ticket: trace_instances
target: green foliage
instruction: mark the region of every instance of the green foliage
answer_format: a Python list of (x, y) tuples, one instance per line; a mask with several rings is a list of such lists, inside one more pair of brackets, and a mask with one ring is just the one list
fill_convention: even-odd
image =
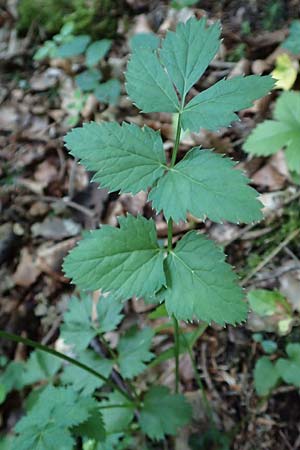
[[(107, 54), (111, 47), (112, 41), (108, 39), (104, 39), (91, 42), (91, 35), (74, 35), (75, 25), (73, 22), (68, 22), (61, 28), (60, 33), (54, 36), (52, 40), (48, 40), (38, 49), (33, 58), (38, 61), (48, 58), (72, 58), (80, 56), (84, 56), (84, 60), (86, 69), (81, 72), (74, 77), (76, 83), (79, 88), (81, 93), (93, 92), (97, 99), (102, 103), (115, 104), (119, 98), (120, 92), (120, 81), (113, 79), (100, 83), (102, 79), (102, 74), (98, 66), (101, 61)], [(86, 101), (79, 102), (76, 109), (80, 112)], [(76, 124), (80, 115), (76, 113), (73, 117)]]
[(259, 358), (255, 365), (254, 374), (254, 379), (255, 387), (256, 391), (259, 396), (264, 396), (268, 395), (271, 391), (277, 384), (279, 380), (279, 375), (274, 364), (270, 361), (268, 357), (264, 356)]
[(274, 112), (274, 120), (267, 120), (257, 126), (252, 132), (244, 144), (244, 150), (251, 154), (262, 156), (268, 156), (274, 154), (282, 147), (286, 148), (285, 156), (289, 169), (299, 174), (300, 172), (300, 154), (299, 150), (300, 142), (300, 93), (291, 91), (282, 94), (277, 101)]
[(291, 343), (286, 346), (286, 352), (289, 358), (281, 358), (276, 361), (276, 368), (280, 376), (286, 384), (291, 384), (299, 388), (300, 386), (300, 344), (296, 343)]
[(139, 420), (143, 432), (152, 439), (159, 440), (163, 438), (165, 434), (175, 435), (180, 427), (184, 426), (190, 421), (192, 412), (191, 407), (186, 401), (183, 395), (177, 394), (171, 395), (168, 388), (163, 386), (152, 386), (145, 396)]
[(61, 361), (56, 357), (46, 353), (39, 350), (35, 350), (37, 351), (32, 352), (26, 364), (24, 371), (22, 375), (23, 383), (27, 385), (35, 383), (41, 380), (46, 380), (50, 381), (55, 374), (57, 373), (61, 366)]
[[(251, 309), (253, 313), (259, 316), (267, 319), (268, 317), (272, 318), (276, 329), (279, 335), (285, 335), (289, 330), (293, 322), (292, 308), (291, 307), (287, 300), (280, 292), (261, 289), (256, 289), (248, 292), (248, 301)], [(266, 331), (272, 331), (267, 327), (266, 325)]]
[[(105, 407), (105, 409), (101, 409), (105, 426), (106, 431), (108, 435), (113, 434), (123, 433), (127, 428), (132, 421), (134, 417), (134, 409), (133, 405), (126, 401), (122, 395), (118, 392), (112, 392), (107, 396), (107, 400), (101, 401), (100, 407)], [(112, 408), (108, 408), (108, 406), (115, 406)]]
[(291, 314), (291, 308), (285, 297), (281, 293), (277, 291), (272, 291), (261, 289), (257, 289), (255, 290), (251, 290), (248, 294), (248, 299), (250, 307), (254, 312), (261, 316), (269, 316), (274, 314), (278, 311), (278, 307), (285, 311), (289, 314)]
[[(228, 80), (222, 80), (212, 87), (201, 93), (185, 105), (186, 94), (201, 76), (217, 52), (220, 43), (219, 39), (220, 27), (218, 23), (208, 28), (205, 20), (197, 21), (194, 17), (183, 24), (179, 24), (174, 32), (168, 32), (161, 48), (160, 57), (149, 48), (144, 48), (137, 52), (134, 52), (129, 62), (126, 75), (127, 83), (127, 92), (137, 106), (145, 112), (182, 112), (182, 128), (197, 131), (202, 127), (214, 130), (227, 125), (238, 118), (234, 111), (250, 106), (255, 99), (260, 97), (270, 90), (274, 84), (271, 78), (254, 76), (244, 77), (238, 77)], [(180, 96), (180, 102), (176, 94), (173, 84), (174, 83)]]
[(159, 37), (157, 36), (153, 33), (137, 33), (130, 39), (129, 44), (132, 51), (133, 52), (137, 51), (142, 48), (147, 48), (151, 50), (155, 50), (159, 47), (160, 41)]
[[(152, 220), (147, 220), (141, 216), (136, 217), (129, 215), (119, 218), (120, 229), (106, 226), (99, 230), (92, 231), (88, 237), (79, 242), (78, 246), (65, 258), (64, 267), (65, 272), (72, 277), (74, 282), (81, 288), (95, 290), (100, 288), (106, 291), (113, 291), (116, 296), (127, 299), (134, 295), (138, 297), (155, 292), (165, 283), (165, 277), (163, 269), (163, 252), (157, 244), (155, 225)], [(106, 270), (109, 265), (110, 271)]]
[(90, 36), (86, 35), (81, 35), (79, 36), (75, 36), (63, 43), (58, 47), (56, 56), (62, 58), (71, 58), (79, 55), (85, 52), (86, 49), (91, 39)]
[(79, 299), (76, 297), (72, 297), (69, 302), (69, 309), (64, 315), (64, 323), (61, 328), (61, 336), (68, 344), (73, 345), (77, 351), (85, 350), (94, 337), (115, 329), (122, 319), (123, 315), (119, 313), (122, 309), (122, 305), (120, 301), (111, 295), (107, 296), (101, 296), (96, 306), (97, 317), (96, 320), (92, 320), (93, 306), (93, 302), (92, 297), (85, 295)]
[(183, 128), (193, 131), (197, 131), (201, 128), (205, 128), (214, 131), (222, 127), (226, 127), (238, 119), (235, 111), (249, 107), (255, 99), (262, 97), (265, 94), (273, 87), (274, 81), (268, 76), (262, 77), (254, 75), (244, 77), (239, 76), (226, 80), (222, 80), (217, 83), (205, 91), (199, 94), (191, 100), (183, 110), (182, 119)]
[(63, 17), (69, 10), (70, 0), (20, 0), (18, 7), (18, 12), (19, 16), (18, 23), (18, 29), (22, 32), (27, 32), (34, 20), (38, 24), (43, 25), (48, 33), (54, 33), (58, 31), (63, 24)]
[[(68, 365), (41, 358), (37, 352), (26, 364), (27, 383), (49, 380), (57, 385), (47, 387), (31, 398), (27, 415), (17, 424), (15, 448), (22, 450), (37, 449), (42, 450), (71, 450), (80, 442), (75, 440), (80, 437), (84, 449), (129, 448), (127, 439), (119, 446), (118, 442), (139, 428), (149, 439), (158, 440), (174, 434), (191, 420), (191, 407), (178, 391), (179, 379), (176, 371), (176, 393), (172, 395), (166, 386), (151, 386), (149, 390), (136, 391), (132, 379), (142, 373), (149, 363), (154, 365), (188, 349), (203, 332), (207, 323), (192, 333), (180, 334), (177, 319), (236, 324), (247, 318), (247, 306), (243, 299), (243, 293), (231, 268), (225, 261), (225, 255), (214, 243), (196, 231), (190, 231), (172, 246), (172, 221), (185, 220), (188, 212), (205, 219), (251, 222), (261, 218), (256, 192), (246, 185), (248, 181), (228, 160), (209, 151), (193, 148), (180, 163), (175, 165), (182, 128), (198, 131), (202, 127), (215, 130), (238, 119), (237, 110), (249, 106), (253, 100), (267, 93), (274, 83), (270, 77), (240, 77), (221, 81), (186, 103), (187, 95), (214, 57), (219, 47), (220, 24), (207, 27), (206, 21), (193, 18), (179, 25), (174, 32), (168, 32), (159, 52), (157, 48), (158, 41), (152, 37), (133, 43), (134, 50), (126, 74), (128, 92), (134, 102), (146, 112), (171, 112), (177, 114), (178, 124), (171, 164), (167, 162), (160, 133), (146, 127), (114, 123), (88, 124), (69, 133), (66, 138), (67, 147), (89, 170), (95, 172), (94, 180), (110, 190), (133, 193), (151, 188), (149, 198), (158, 211), (162, 210), (168, 222), (168, 247), (158, 242), (154, 220), (138, 216), (119, 217), (119, 227), (103, 226), (85, 236), (64, 260), (64, 271), (80, 289), (101, 290), (100, 300), (96, 304), (89, 295), (71, 299), (61, 330), (61, 338), (72, 347), (74, 359), (61, 354), (60, 358), (73, 363)], [(154, 333), (151, 328), (131, 328), (122, 334), (117, 345), (107, 351), (106, 333), (115, 329), (122, 319), (122, 302), (134, 296), (166, 304), (159, 313), (172, 315), (175, 323), (175, 344), (155, 359), (150, 347)], [(86, 52), (87, 73), (80, 74), (79, 81), (83, 90), (93, 86), (100, 75), (94, 69), (109, 47), (109, 42), (92, 43)], [(70, 30), (63, 30), (69, 37), (58, 42), (63, 55), (76, 55), (80, 46), (88, 46), (87, 40), (70, 38)], [(90, 345), (98, 352), (86, 349)]]
[(236, 278), (229, 265), (224, 262), (224, 254), (215, 244), (203, 236), (192, 231), (186, 234), (179, 242), (175, 248), (168, 256), (166, 262), (166, 275), (168, 287), (165, 294), (166, 302), (166, 307), (169, 313), (180, 319), (187, 320), (196, 319), (208, 322), (214, 321), (221, 324), (230, 323), (238, 323), (246, 318), (247, 310), (247, 305), (242, 301), (243, 295), (241, 288), (235, 282)]
[(198, 0), (172, 0), (171, 3), (171, 7), (175, 9), (179, 10), (183, 8), (195, 5), (197, 2), (198, 4)]
[(192, 450), (209, 450), (213, 449), (220, 450), (231, 450), (231, 442), (232, 438), (229, 433), (225, 433), (224, 431), (220, 431), (214, 427), (207, 431), (203, 433), (203, 432), (192, 434), (189, 440), (189, 445)]
[(76, 83), (81, 90), (81, 91), (86, 92), (94, 90), (98, 85), (101, 78), (102, 77), (101, 72), (96, 69), (89, 69), (84, 71), (77, 75), (76, 75), (75, 79)]
[(20, 362), (12, 361), (7, 366), (0, 376), (0, 385), (2, 393), (2, 401), (0, 404), (4, 402), (6, 398), (7, 394), (16, 389), (16, 390), (20, 389), (24, 386), (22, 374), (24, 369), (24, 364)]
[(232, 161), (208, 150), (202, 150), (198, 148), (194, 148), (186, 154), (184, 158), (163, 176), (152, 190), (149, 196), (153, 206), (158, 211), (163, 210), (166, 219), (172, 218), (176, 222), (185, 220), (187, 212), (203, 219), (207, 217), (217, 223), (226, 220), (237, 223), (242, 222), (247, 223), (262, 219), (261, 204), (257, 199), (257, 192), (246, 184), (249, 180), (239, 170), (234, 170)]
[[(59, 448), (62, 450), (72, 450), (75, 442), (71, 432), (72, 427), (85, 423), (88, 419), (91, 413), (95, 408), (95, 401), (90, 397), (78, 397), (74, 390), (67, 388), (56, 388), (50, 385), (42, 392), (33, 408), (18, 423), (15, 429), (19, 436), (14, 443), (15, 447), (21, 450), (55, 450)], [(99, 426), (102, 426), (100, 421)]]
[(289, 30), (289, 35), (282, 44), (283, 48), (288, 50), (292, 53), (295, 54), (299, 54), (300, 52), (300, 20), (296, 20), (292, 22), (292, 23)]
[(92, 67), (99, 63), (100, 60), (103, 59), (110, 49), (111, 45), (111, 40), (105, 39), (101, 40), (95, 41), (87, 48), (86, 55), (86, 64), (88, 67)]
[(52, 34), (57, 33), (63, 25), (70, 22), (74, 22), (74, 30), (75, 34), (86, 33), (92, 34), (94, 38), (105, 37), (111, 37), (115, 35), (117, 27), (117, 14), (121, 12), (120, 4), (119, 0), (20, 0), (18, 6), (18, 30), (25, 34), (34, 22), (45, 29), (47, 33)]
[(117, 348), (118, 350), (118, 363), (120, 368), (120, 372), (124, 378), (130, 379), (138, 375), (144, 371), (146, 367), (145, 362), (149, 362), (153, 358), (153, 354), (149, 350), (151, 346), (151, 342), (154, 333), (151, 328), (145, 328), (139, 331), (133, 326), (120, 340)]
[(123, 192), (130, 192), (134, 194), (153, 185), (158, 178), (162, 176), (166, 168), (166, 159), (160, 134), (147, 127), (141, 128), (134, 124), (123, 123), (121, 127), (118, 123), (89, 123), (80, 128), (76, 128), (66, 135), (65, 139), (66, 145), (72, 155), (78, 158), (88, 169), (96, 171), (93, 180), (101, 183), (102, 186), (107, 188), (111, 191), (120, 189)]
[(283, 381), (287, 384), (290, 384), (300, 388), (300, 343), (289, 343), (286, 347), (287, 358), (280, 358), (275, 361), (277, 362), (272, 362), (268, 357), (264, 356), (258, 359), (255, 366), (254, 377), (255, 388), (258, 395), (263, 396), (269, 395), (274, 387)]
[[(100, 388), (104, 383), (101, 379), (94, 377), (96, 376), (86, 374), (82, 369), (71, 364), (64, 368), (61, 378), (62, 383), (68, 385), (70, 384), (76, 392), (78, 392), (82, 395), (87, 396), (93, 393), (95, 390)], [(100, 373), (107, 378), (110, 374), (112, 370), (113, 365), (113, 361), (106, 359), (100, 359), (98, 355), (94, 352), (90, 350), (85, 350), (85, 352), (77, 356), (77, 360), (91, 368)]]
[[(159, 290), (160, 302), (165, 299), (168, 312), (177, 318), (187, 320), (199, 319), (221, 323), (236, 323), (246, 318), (247, 306), (241, 301), (242, 294), (228, 265), (224, 264), (224, 256), (213, 244), (196, 233), (185, 236), (165, 258), (164, 249), (160, 248), (156, 240), (154, 223), (139, 217), (119, 218), (120, 228), (104, 227), (100, 230), (93, 231), (89, 237), (82, 240), (65, 260), (64, 269), (67, 275), (82, 288), (110, 291), (125, 299), (134, 295), (139, 298), (145, 296), (154, 298)], [(202, 218), (206, 216), (217, 221), (224, 220), (251, 222), (261, 218), (260, 207), (255, 191), (247, 186), (247, 179), (239, 172), (234, 170), (231, 162), (209, 151), (192, 149), (181, 162), (174, 167), (175, 158), (168, 167), (160, 135), (149, 129), (127, 124), (97, 124), (91, 123), (68, 134), (66, 138), (67, 148), (90, 170), (96, 171), (94, 179), (109, 189), (134, 193), (152, 187), (149, 197), (157, 211), (163, 210), (166, 219), (183, 220), (188, 211)], [(270, 77), (249, 76), (223, 80), (197, 96), (185, 105), (186, 95), (206, 69), (219, 47), (220, 24), (207, 27), (205, 19), (198, 21), (193, 17), (184, 24), (180, 23), (174, 32), (168, 32), (162, 43), (160, 55), (147, 43), (146, 47), (137, 47), (129, 61), (126, 76), (128, 93), (134, 102), (146, 112), (178, 112), (178, 125), (198, 131), (201, 126), (214, 130), (237, 119), (236, 110), (250, 106), (253, 100), (266, 93), (274, 84)]]

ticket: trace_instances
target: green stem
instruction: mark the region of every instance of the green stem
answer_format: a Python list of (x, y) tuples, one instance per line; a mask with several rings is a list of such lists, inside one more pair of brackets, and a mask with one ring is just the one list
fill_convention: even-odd
[(179, 113), (178, 116), (177, 126), (175, 142), (173, 152), (172, 154), (170, 168), (174, 167), (176, 160), (177, 155), (179, 147), (180, 140), (181, 134), (181, 113)]
[(179, 389), (179, 325), (178, 321), (173, 314), (174, 332), (174, 347), (175, 367), (175, 392), (178, 393)]
[[(173, 314), (174, 336), (174, 347), (175, 369), (175, 392), (178, 393), (179, 389), (179, 325), (178, 321)], [(174, 147), (171, 159), (170, 167), (173, 168), (175, 164), (180, 142), (181, 132), (181, 112), (178, 115), (176, 134)], [(173, 224), (172, 217), (168, 221), (168, 246), (167, 248), (168, 252), (172, 251), (172, 244)]]
[[(99, 339), (102, 343), (104, 347), (109, 354), (111, 358), (114, 362), (117, 362), (117, 355), (111, 348), (104, 337), (99, 335), (98, 337)], [(132, 395), (137, 403), (137, 406), (140, 402), (139, 397), (134, 386), (129, 379), (128, 381), (127, 379), (127, 384), (129, 387), (131, 391)]]
[(101, 374), (90, 367), (72, 358), (49, 347), (41, 344), (37, 342), (31, 340), (27, 338), (24, 338), (20, 336), (0, 330), (0, 337), (19, 343), (22, 343), (29, 346), (40, 350), (53, 355), (74, 365), (78, 367), (92, 375), (98, 378), (104, 382), (112, 388), (118, 390), (130, 403), (131, 401), (130, 396), (118, 386), (110, 380)]

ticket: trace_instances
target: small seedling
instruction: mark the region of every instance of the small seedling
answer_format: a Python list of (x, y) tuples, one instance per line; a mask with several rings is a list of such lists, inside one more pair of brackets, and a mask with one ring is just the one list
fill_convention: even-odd
[(259, 396), (268, 396), (277, 385), (284, 383), (298, 387), (300, 387), (300, 343), (289, 343), (286, 347), (286, 351), (287, 357), (277, 359), (275, 362), (267, 356), (263, 356), (257, 360), (254, 371), (254, 382), (256, 391)]
[(48, 58), (52, 59), (57, 58), (69, 59), (80, 56), (84, 58), (84, 63), (85, 69), (74, 77), (75, 82), (78, 87), (79, 91), (81, 103), (75, 99), (74, 103), (76, 103), (75, 112), (72, 116), (74, 126), (77, 123), (79, 118), (79, 113), (82, 109), (84, 105), (85, 94), (89, 93), (93, 93), (100, 102), (110, 104), (115, 104), (119, 98), (120, 92), (120, 82), (116, 79), (111, 79), (102, 83), (102, 73), (98, 66), (109, 51), (112, 43), (110, 39), (104, 39), (92, 42), (90, 35), (73, 35), (74, 27), (74, 23), (70, 22), (63, 26), (59, 34), (55, 35), (52, 40), (46, 41), (44, 45), (35, 53), (34, 59), (38, 61)]

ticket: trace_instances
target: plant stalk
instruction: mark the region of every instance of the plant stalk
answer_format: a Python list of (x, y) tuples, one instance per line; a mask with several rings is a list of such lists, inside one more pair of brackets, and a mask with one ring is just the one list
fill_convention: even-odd
[(180, 114), (179, 112), (178, 117), (175, 142), (173, 152), (172, 154), (170, 168), (174, 167), (176, 160), (177, 155), (179, 147), (180, 140), (181, 134), (181, 112)]
[(175, 367), (175, 393), (179, 393), (179, 325), (178, 321), (173, 314), (174, 332), (174, 347)]
[[(174, 347), (175, 369), (175, 392), (178, 393), (179, 389), (179, 325), (178, 321), (173, 314), (174, 336)], [(173, 168), (175, 164), (180, 142), (181, 132), (181, 112), (178, 115), (176, 134), (174, 148), (172, 154), (170, 167)], [(173, 222), (172, 217), (168, 221), (168, 246), (167, 248), (168, 252), (172, 251)]]
[(74, 365), (78, 367), (92, 375), (98, 378), (104, 382), (112, 388), (117, 390), (132, 404), (132, 400), (128, 394), (128, 393), (121, 389), (120, 387), (104, 376), (90, 367), (72, 358), (49, 347), (34, 341), (27, 338), (24, 338), (15, 334), (6, 332), (0, 329), (0, 337), (19, 343), (23, 343), (23, 344), (40, 350), (53, 355)]

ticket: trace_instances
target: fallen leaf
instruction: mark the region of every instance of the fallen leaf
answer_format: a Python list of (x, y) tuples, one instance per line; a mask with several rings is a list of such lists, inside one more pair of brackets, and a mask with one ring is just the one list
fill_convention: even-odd
[(81, 230), (81, 226), (77, 223), (70, 219), (63, 219), (54, 217), (52, 218), (47, 218), (42, 222), (33, 224), (31, 228), (33, 236), (41, 236), (47, 239), (60, 240), (68, 237), (75, 236), (79, 234)]
[(20, 261), (17, 267), (16, 271), (13, 275), (13, 279), (16, 285), (22, 286), (24, 287), (28, 287), (34, 284), (41, 272), (38, 268), (36, 264), (35, 257), (30, 253), (26, 247), (22, 249), (21, 254)]

